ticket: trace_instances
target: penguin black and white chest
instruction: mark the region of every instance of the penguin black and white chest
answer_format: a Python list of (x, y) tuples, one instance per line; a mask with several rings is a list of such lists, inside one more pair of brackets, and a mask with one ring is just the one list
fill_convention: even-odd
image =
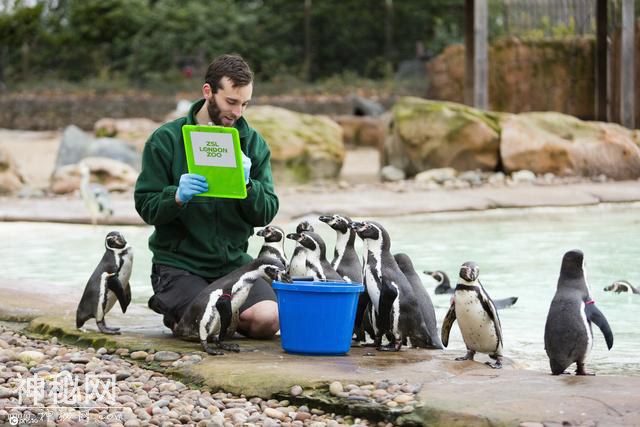
[(326, 246), (321, 236), (313, 232), (303, 232), (301, 233), (292, 233), (287, 235), (287, 238), (294, 240), (302, 246), (306, 253), (306, 270), (303, 276), (309, 276), (316, 280), (336, 280), (343, 281), (342, 277), (340, 276), (326, 259)]
[(459, 278), (450, 307), (444, 319), (441, 333), (444, 346), (448, 346), (449, 332), (456, 319), (467, 349), (467, 354), (455, 360), (473, 360), (476, 352), (485, 353), (497, 361), (493, 364), (485, 362), (493, 368), (502, 368), (503, 340), (501, 326), (495, 305), (479, 281), (479, 268), (475, 262), (466, 262), (461, 266)]
[(577, 364), (576, 375), (587, 375), (585, 368), (585, 361), (593, 345), (593, 337), (591, 323), (595, 323), (602, 331), (609, 349), (613, 346), (613, 335), (610, 327), (605, 317), (595, 305), (585, 276), (584, 255), (581, 250), (572, 250), (564, 254), (556, 291), (549, 310), (546, 322), (544, 339), (546, 352), (549, 358), (552, 374), (557, 375), (563, 373), (573, 362)]
[(604, 291), (611, 292), (619, 293), (626, 292), (636, 294), (640, 294), (640, 290), (631, 285), (630, 281), (622, 280), (618, 280), (603, 289)]
[[(292, 277), (300, 277), (305, 276), (307, 268), (306, 265), (306, 250), (298, 243), (296, 243), (292, 257), (291, 257), (288, 269), (289, 275)], [(300, 234), (303, 232), (313, 232), (314, 230), (313, 226), (306, 220), (299, 223), (296, 228), (296, 234)]]
[[(262, 279), (269, 281), (276, 280), (284, 282), (291, 282), (283, 264), (270, 257), (262, 257), (254, 260), (217, 280), (201, 291), (188, 308), (175, 329), (174, 335), (185, 338), (198, 337), (204, 351), (213, 355), (223, 354), (222, 350), (239, 352), (239, 345), (223, 343), (224, 338), (233, 336), (237, 329), (239, 318), (239, 310), (246, 300), (251, 289), (257, 280)], [(208, 346), (208, 338), (212, 338), (218, 350)]]
[[(405, 338), (415, 343), (419, 340), (418, 336), (424, 337), (429, 335), (412, 287), (407, 278), (400, 269), (390, 250), (390, 236), (381, 224), (371, 221), (353, 222), (351, 226), (363, 241), (364, 249), (363, 280), (372, 305), (371, 316), (376, 336), (374, 343), (379, 351), (399, 351)], [(387, 338), (389, 345), (383, 347), (382, 342), (383, 337)]]
[[(319, 220), (325, 223), (336, 231), (336, 242), (334, 252), (334, 257), (331, 263), (332, 266), (343, 279), (349, 282), (363, 284), (363, 270), (360, 258), (355, 249), (356, 232), (351, 227), (352, 220), (348, 217), (336, 214), (332, 215), (320, 216)], [(375, 333), (371, 324), (371, 320), (368, 314), (370, 299), (366, 291), (359, 294), (354, 325), (355, 341), (363, 343), (367, 342), (366, 334), (368, 334), (372, 342), (375, 338)]]
[(331, 265), (344, 280), (355, 283), (362, 283), (362, 265), (359, 257), (355, 249), (355, 244), (356, 232), (350, 227), (351, 219), (345, 216), (335, 214), (330, 216), (320, 216), (319, 220), (325, 223), (335, 230), (337, 234), (333, 260), (331, 261)]
[(284, 247), (285, 233), (280, 227), (274, 226), (267, 226), (259, 231), (255, 234), (264, 238), (264, 243), (260, 250), (257, 258), (266, 257), (270, 257), (275, 259), (282, 263), (287, 268), (287, 262)]
[(133, 260), (133, 251), (126, 241), (122, 234), (116, 231), (112, 231), (105, 237), (105, 252), (101, 260), (87, 282), (85, 289), (76, 312), (76, 328), (81, 328), (88, 319), (95, 318), (100, 332), (108, 334), (119, 334), (119, 328), (110, 328), (105, 325), (104, 317), (118, 301), (124, 314), (131, 300), (130, 279)]
[[(438, 284), (434, 291), (436, 295), (443, 294), (453, 294), (455, 291), (455, 289), (451, 287), (449, 277), (445, 272), (440, 270), (434, 271), (424, 271), (423, 273), (428, 275), (437, 281)], [(497, 299), (493, 299), (494, 304), (497, 310), (510, 307), (516, 303), (519, 297), (507, 297), (509, 298)]]

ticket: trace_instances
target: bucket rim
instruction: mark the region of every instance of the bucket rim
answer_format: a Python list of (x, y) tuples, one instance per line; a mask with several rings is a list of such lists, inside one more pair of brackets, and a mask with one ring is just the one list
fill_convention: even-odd
[(364, 291), (364, 285), (359, 283), (339, 282), (325, 281), (321, 282), (313, 281), (295, 281), (292, 283), (285, 283), (273, 280), (272, 287), (277, 290), (288, 291), (313, 292), (320, 293), (359, 293)]

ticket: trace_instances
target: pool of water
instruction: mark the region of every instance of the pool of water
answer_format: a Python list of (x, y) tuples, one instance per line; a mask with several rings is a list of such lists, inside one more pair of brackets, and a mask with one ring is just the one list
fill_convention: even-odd
[[(556, 287), (562, 256), (569, 249), (580, 248), (585, 254), (589, 282), (596, 303), (607, 318), (614, 333), (614, 347), (608, 352), (600, 330), (594, 328), (594, 347), (586, 367), (600, 374), (623, 374), (640, 375), (640, 331), (636, 314), (640, 306), (640, 295), (611, 294), (603, 291), (603, 287), (618, 279), (625, 279), (640, 287), (640, 246), (637, 242), (640, 232), (640, 204), (604, 205), (582, 208), (545, 208), (419, 215), (414, 216), (377, 218), (391, 234), (393, 252), (405, 252), (411, 257), (418, 271), (438, 269), (446, 271), (454, 284), (460, 264), (472, 260), (480, 266), (480, 279), (492, 298), (518, 296), (519, 300), (513, 307), (500, 311), (504, 337), (505, 354), (520, 364), (533, 369), (548, 371), (548, 360), (544, 351), (543, 339), (546, 316)], [(104, 237), (109, 230), (119, 229), (134, 248), (135, 257), (131, 283), (134, 303), (145, 304), (151, 293), (149, 278), (152, 257), (147, 247), (147, 240), (152, 231), (151, 227), (122, 226), (114, 227), (44, 223), (0, 223), (0, 277), (44, 280), (62, 287), (82, 289), (104, 252)], [(423, 281), (433, 300), (440, 327), (449, 303), (449, 296), (433, 294), (435, 283), (430, 277), (423, 275)], [(334, 232), (314, 218), (307, 218), (312, 220), (316, 229), (326, 240), (331, 254), (333, 250)], [(455, 324), (450, 339), (449, 348), (462, 355), (465, 347)], [(256, 256), (262, 240), (255, 236), (250, 239), (249, 253)], [(288, 232), (293, 231), (296, 223), (280, 224)], [(287, 241), (287, 252), (291, 253), (294, 243)], [(486, 360), (485, 356), (479, 356), (477, 360)]]

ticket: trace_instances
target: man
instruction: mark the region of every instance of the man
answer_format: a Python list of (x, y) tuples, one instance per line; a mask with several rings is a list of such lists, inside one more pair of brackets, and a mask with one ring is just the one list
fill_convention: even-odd
[[(149, 240), (149, 247), (153, 253), (151, 278), (154, 294), (148, 302), (149, 307), (164, 316), (164, 325), (173, 329), (191, 302), (208, 284), (252, 260), (246, 252), (254, 227), (268, 225), (277, 213), (279, 202), (274, 190), (269, 148), (259, 133), (250, 127), (242, 115), (252, 96), (253, 74), (245, 61), (238, 55), (221, 55), (208, 66), (202, 90), (203, 98), (194, 103), (186, 117), (164, 124), (151, 135), (144, 148), (142, 159), (142, 168), (136, 184), (134, 196), (136, 209), (145, 222), (154, 226), (155, 230)], [(247, 188), (247, 199), (230, 199), (193, 196), (207, 191), (208, 186), (204, 177), (188, 173), (182, 133), (182, 125), (211, 124), (237, 128), (239, 133)], [(279, 328), (277, 307), (274, 291), (263, 281), (254, 286), (240, 312), (239, 332), (252, 338), (268, 338), (273, 336)]]

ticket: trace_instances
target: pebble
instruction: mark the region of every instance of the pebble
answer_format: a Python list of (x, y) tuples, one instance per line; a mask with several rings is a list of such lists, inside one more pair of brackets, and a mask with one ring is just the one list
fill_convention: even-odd
[[(28, 373), (42, 375), (45, 380), (54, 373), (65, 371), (77, 374), (80, 384), (84, 384), (84, 375), (90, 373), (116, 374), (116, 396), (106, 405), (121, 407), (108, 410), (97, 408), (91, 409), (89, 413), (96, 417), (91, 425), (106, 426), (129, 426), (148, 425), (167, 426), (179, 424), (205, 426), (233, 426), (237, 425), (274, 426), (333, 426), (349, 424), (364, 426), (377, 425), (364, 419), (330, 413), (305, 405), (297, 406), (288, 400), (249, 398), (219, 391), (215, 393), (190, 388), (183, 383), (166, 378), (162, 373), (145, 370), (130, 360), (195, 363), (202, 361), (202, 356), (195, 354), (182, 355), (171, 351), (134, 351), (130, 354), (127, 348), (119, 348), (112, 352), (104, 347), (93, 349), (80, 349), (60, 344), (54, 346), (51, 341), (41, 341), (13, 335), (0, 325), (0, 356), (6, 357), (5, 368), (0, 374), (0, 408), (5, 407), (8, 401), (18, 396), (14, 384), (20, 374)], [(398, 408), (407, 413), (414, 410), (415, 394), (420, 388), (408, 383), (398, 384), (387, 381), (378, 381), (372, 384), (346, 384), (336, 381), (329, 385), (330, 394), (353, 404), (361, 402), (392, 408)], [(28, 368), (35, 360), (22, 361), (16, 356), (25, 353), (42, 358), (47, 364), (35, 364)], [(304, 395), (303, 386), (295, 385), (289, 389), (289, 396), (296, 397)], [(39, 414), (46, 410), (47, 405), (53, 405), (53, 400), (45, 401), (44, 408), (32, 408), (31, 412)], [(0, 424), (8, 419), (9, 413), (0, 409)], [(14, 412), (24, 416), (29, 412), (22, 408)], [(112, 413), (117, 413), (119, 418), (105, 418)], [(128, 355), (129, 359), (120, 358)]]
[(159, 362), (171, 362), (179, 359), (181, 357), (178, 353), (170, 351), (157, 351), (154, 355), (154, 361)]
[(342, 383), (338, 381), (335, 381), (330, 384), (329, 389), (330, 393), (335, 396), (336, 396), (344, 391)]
[(135, 351), (130, 354), (130, 358), (134, 360), (138, 360), (145, 359), (148, 355), (148, 353), (144, 351)]

